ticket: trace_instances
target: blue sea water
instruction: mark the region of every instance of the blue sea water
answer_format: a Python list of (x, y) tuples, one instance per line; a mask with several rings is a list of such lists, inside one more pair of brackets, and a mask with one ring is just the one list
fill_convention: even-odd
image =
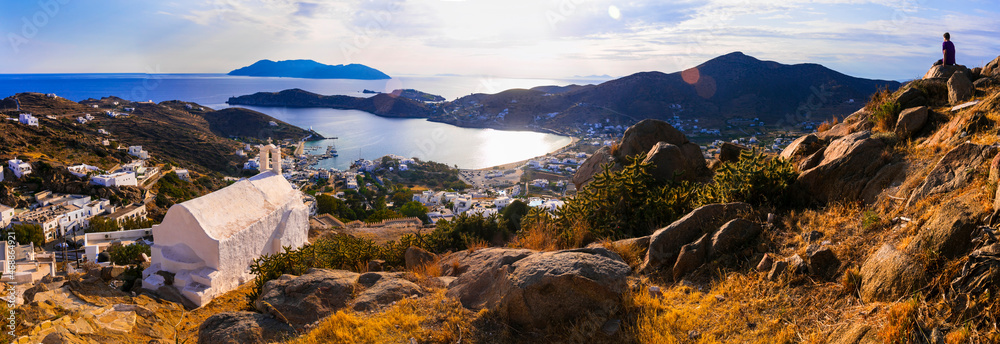
[[(380, 91), (409, 88), (440, 95), (450, 100), (473, 93), (494, 93), (513, 88), (527, 88), (544, 85), (588, 84), (603, 82), (607, 79), (520, 79), (460, 76), (402, 76), (387, 80), (343, 80), (229, 76), (222, 74), (0, 74), (0, 98), (23, 92), (52, 93), (74, 101), (112, 96), (135, 101), (153, 101), (180, 100), (193, 102), (216, 109), (228, 107), (225, 102), (229, 97), (262, 92), (272, 92), (294, 88), (327, 95), (335, 94), (361, 96), (364, 89)], [(325, 136), (339, 138), (308, 143), (312, 146), (336, 145), (341, 157), (322, 161), (319, 167), (346, 169), (353, 160), (360, 158), (374, 159), (389, 154), (395, 154), (440, 162), (465, 168), (482, 168), (526, 159), (553, 151), (569, 143), (571, 138), (543, 133), (462, 128), (420, 119), (397, 119), (385, 118), (361, 111), (314, 108), (307, 109), (264, 107), (247, 107), (301, 127), (312, 128)]]

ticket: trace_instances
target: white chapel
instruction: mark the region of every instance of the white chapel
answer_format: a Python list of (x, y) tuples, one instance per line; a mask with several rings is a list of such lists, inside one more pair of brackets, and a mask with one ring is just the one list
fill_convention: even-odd
[(174, 273), (173, 286), (196, 305), (205, 305), (214, 298), (252, 279), (248, 269), (253, 260), (264, 254), (272, 254), (282, 251), (285, 246), (300, 248), (307, 240), (309, 211), (302, 201), (300, 193), (282, 176), (280, 150), (272, 144), (260, 148), (261, 173), (249, 179), (244, 179), (210, 194), (171, 206), (161, 224), (152, 227), (154, 244), (151, 248), (151, 266), (143, 272), (143, 288), (155, 290), (164, 285), (164, 278), (156, 273), (161, 270)]

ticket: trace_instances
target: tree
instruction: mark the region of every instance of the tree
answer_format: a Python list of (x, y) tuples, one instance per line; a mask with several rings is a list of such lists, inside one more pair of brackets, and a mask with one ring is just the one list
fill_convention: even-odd
[(502, 216), (507, 222), (508, 228), (511, 232), (516, 232), (520, 230), (521, 219), (527, 214), (530, 209), (527, 204), (520, 200), (515, 200), (503, 209)]
[(469, 215), (462, 213), (455, 217), (451, 221), (445, 220), (439, 221), (435, 230), (432, 234), (438, 242), (442, 244), (441, 250), (461, 250), (467, 248), (467, 243), (473, 240), (479, 240), (488, 242), (497, 245), (502, 244), (510, 238), (511, 234), (507, 229), (506, 221), (497, 214), (492, 214), (488, 216), (484, 216), (481, 214)]
[(404, 217), (400, 213), (386, 208), (382, 208), (375, 211), (364, 220), (367, 222), (378, 222), (384, 220), (397, 218)]
[(109, 232), (116, 231), (120, 230), (121, 228), (118, 223), (114, 220), (104, 216), (96, 216), (90, 219), (89, 226), (86, 230), (87, 233)]
[(357, 219), (356, 214), (345, 202), (335, 197), (328, 195), (320, 195), (316, 197), (317, 203), (317, 213), (322, 214), (330, 214), (342, 220), (352, 221)]
[(426, 214), (428, 211), (427, 207), (426, 207), (418, 201), (409, 201), (400, 208), (400, 212), (404, 215), (410, 217), (417, 217), (421, 219), (424, 223), (428, 223), (429, 219)]
[(408, 189), (396, 192), (392, 195), (391, 201), (397, 206), (405, 204), (411, 201), (414, 193)]
[(18, 224), (12, 226), (12, 231), (14, 232), (16, 240), (19, 244), (24, 245), (32, 242), (37, 247), (43, 245), (45, 242), (45, 235), (41, 226), (36, 224)]
[(111, 262), (117, 265), (129, 265), (136, 261), (143, 252), (148, 256), (152, 254), (149, 246), (137, 243), (128, 245), (121, 245), (119, 242), (110, 246), (107, 251), (109, 254)]

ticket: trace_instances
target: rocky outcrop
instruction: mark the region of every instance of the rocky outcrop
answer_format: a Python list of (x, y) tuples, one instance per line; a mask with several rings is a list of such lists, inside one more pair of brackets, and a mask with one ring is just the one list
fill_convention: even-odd
[(675, 281), (679, 280), (685, 275), (695, 270), (707, 261), (711, 247), (711, 239), (707, 233), (697, 240), (691, 243), (684, 245), (680, 250), (675, 261), (672, 271), (672, 276)]
[(956, 72), (949, 78), (947, 83), (948, 89), (949, 103), (953, 105), (957, 105), (962, 103), (972, 97), (973, 93), (973, 85), (968, 76), (968, 74), (961, 72)]
[(928, 70), (923, 79), (947, 79), (957, 72), (962, 72), (967, 75), (971, 75), (971, 71), (966, 67), (962, 65), (937, 65), (939, 66), (934, 66)]
[(860, 271), (862, 278), (860, 292), (861, 299), (866, 302), (881, 301), (890, 302), (906, 296), (917, 290), (925, 281), (926, 268), (911, 256), (898, 250), (891, 245), (886, 244), (866, 260)]
[(735, 252), (757, 236), (761, 231), (761, 227), (755, 223), (751, 221), (743, 219), (734, 219), (724, 224), (711, 238), (711, 247), (709, 255), (715, 257)]
[(428, 264), (432, 264), (437, 258), (433, 253), (418, 247), (411, 246), (407, 248), (404, 254), (405, 263), (408, 270), (411, 270)]
[(697, 180), (708, 174), (704, 158), (699, 147), (695, 144), (685, 144), (682, 148), (666, 142), (658, 142), (648, 152), (643, 162), (652, 164), (653, 168), (651, 172), (654, 177), (661, 181), (684, 180)]
[[(372, 284), (362, 291), (358, 293), (353, 302), (353, 309), (357, 311), (367, 311), (391, 304), (402, 299), (413, 296), (421, 296), (425, 294), (422, 288), (416, 284), (406, 279), (391, 275), (387, 276), (384, 275)], [(359, 284), (362, 280), (359, 276)]]
[(737, 202), (738, 203), (716, 204), (706, 205), (698, 208), (666, 227), (657, 230), (650, 238), (650, 244), (641, 269), (648, 272), (666, 266), (673, 266), (675, 260), (683, 246), (694, 241), (705, 234), (712, 233), (722, 225), (731, 220), (751, 212), (752, 208), (749, 204)]
[(917, 87), (909, 86), (895, 97), (895, 100), (903, 109), (923, 106), (927, 105), (928, 101), (924, 92)]
[[(690, 142), (686, 136), (666, 122), (652, 119), (646, 119), (627, 129), (614, 152), (609, 148), (605, 147), (599, 150), (584, 162), (571, 180), (579, 189), (591, 181), (595, 174), (602, 172), (602, 166), (608, 162), (623, 163), (627, 157), (637, 156), (655, 164), (655, 174), (661, 179), (671, 179), (675, 173), (680, 173), (680, 178), (687, 180), (697, 180), (702, 178), (709, 172), (704, 158), (698, 145)], [(616, 165), (612, 168), (616, 170), (621, 166)]]
[(990, 76), (995, 77), (1000, 76), (1000, 56), (999, 56), (993, 60), (985, 65), (982, 70), (980, 74), (985, 77), (986, 76)]
[(564, 323), (578, 318), (583, 314), (602, 313), (609, 314), (620, 305), (622, 293), (626, 290), (626, 277), (630, 271), (629, 267), (617, 254), (602, 248), (580, 249), (534, 254), (513, 264), (513, 269), (505, 283), (500, 285), (502, 297), (497, 307), (509, 320), (516, 324), (532, 328), (543, 328), (552, 324)]
[(920, 107), (907, 108), (900, 113), (897, 120), (894, 131), (897, 136), (902, 139), (906, 139), (910, 138), (923, 127), (927, 120), (928, 116), (928, 110), (926, 106), (918, 106)]
[(796, 139), (785, 148), (780, 155), (780, 157), (789, 160), (809, 156), (822, 149), (824, 144), (815, 134), (807, 134)]
[(350, 301), (359, 275), (353, 272), (338, 270), (310, 269), (307, 273), (300, 276), (284, 275), (277, 279), (269, 281), (264, 284), (260, 297), (254, 303), (256, 308), (279, 319), (283, 319), (296, 328), (301, 328), (346, 307)]
[(973, 233), (981, 222), (988, 214), (980, 202), (976, 202), (975, 195), (968, 194), (948, 200), (934, 213), (928, 221), (918, 232), (916, 236), (911, 242), (907, 250), (913, 252), (922, 251), (935, 252), (945, 258), (951, 259), (967, 253), (972, 247), (972, 241)]
[(722, 162), (734, 162), (738, 160), (741, 156), (742, 152), (751, 150), (747, 147), (742, 145), (736, 144), (729, 142), (725, 142), (719, 147), (719, 151), (717, 159)]
[(615, 161), (611, 153), (610, 147), (605, 146), (599, 149), (591, 156), (585, 160), (571, 179), (578, 190), (593, 180), (593, 176), (601, 172), (604, 165), (611, 164)]
[(536, 251), (523, 249), (495, 248), (485, 248), (473, 252), (465, 251), (457, 252), (447, 256), (440, 262), (443, 274), (450, 276), (458, 276), (450, 285), (446, 294), (450, 297), (457, 298), (466, 308), (475, 309), (480, 309), (499, 302), (500, 296), (497, 289), (492, 287), (505, 280), (512, 264), (537, 252)]
[(969, 143), (964, 143), (951, 150), (941, 159), (924, 180), (922, 184), (915, 189), (907, 201), (908, 208), (930, 195), (948, 192), (962, 188), (976, 176), (975, 169), (997, 154), (999, 148)]
[(267, 315), (258, 313), (246, 312), (226, 312), (216, 314), (208, 318), (198, 328), (198, 344), (262, 344), (280, 342), (291, 336), (294, 330), (290, 326)]
[(886, 185), (873, 185), (872, 180), (889, 161), (884, 153), (886, 146), (882, 140), (872, 137), (871, 132), (862, 131), (841, 138), (834, 141), (822, 151), (822, 159), (816, 165), (802, 172), (796, 181), (819, 202), (825, 203), (831, 200), (860, 200), (870, 187), (881, 191)]

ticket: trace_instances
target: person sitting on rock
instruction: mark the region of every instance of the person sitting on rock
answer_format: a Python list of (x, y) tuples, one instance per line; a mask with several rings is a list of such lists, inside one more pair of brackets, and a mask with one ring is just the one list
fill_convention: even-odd
[(955, 48), (954, 44), (950, 40), (950, 34), (946, 32), (943, 36), (944, 40), (942, 47), (943, 59), (937, 61), (934, 65), (955, 65)]

